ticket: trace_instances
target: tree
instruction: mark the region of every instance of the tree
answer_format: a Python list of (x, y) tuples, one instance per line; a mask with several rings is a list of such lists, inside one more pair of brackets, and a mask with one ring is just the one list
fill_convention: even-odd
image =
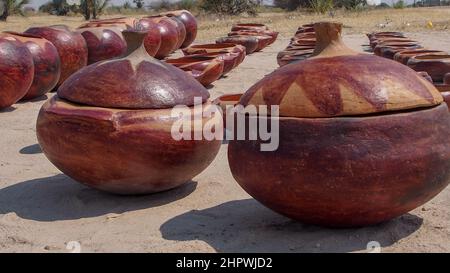
[(23, 6), (27, 4), (29, 4), (29, 0), (2, 0), (0, 7), (1, 14), (0, 17), (0, 21), (6, 21), (8, 16), (12, 14), (17, 14), (24, 15), (23, 10)]
[(135, 4), (138, 9), (142, 9), (144, 5), (144, 0), (133, 0), (133, 4), (134, 2)]
[(219, 13), (219, 14), (238, 15), (245, 12), (251, 15), (257, 15), (257, 9), (258, 3), (254, 0), (203, 0), (202, 3), (201, 8), (208, 12)]

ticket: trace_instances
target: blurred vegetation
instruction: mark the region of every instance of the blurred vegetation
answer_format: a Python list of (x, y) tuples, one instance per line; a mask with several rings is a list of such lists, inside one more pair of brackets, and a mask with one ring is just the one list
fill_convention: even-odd
[(0, 21), (6, 21), (8, 16), (11, 15), (15, 15), (19, 14), (20, 15), (25, 16), (23, 9), (24, 5), (29, 4), (30, 0), (3, 0), (0, 4)]

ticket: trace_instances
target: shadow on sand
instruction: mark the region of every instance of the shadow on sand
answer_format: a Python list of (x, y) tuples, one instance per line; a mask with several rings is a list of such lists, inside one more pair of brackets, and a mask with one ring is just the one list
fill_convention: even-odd
[(34, 144), (22, 148), (19, 152), (21, 154), (26, 154), (28, 155), (42, 153), (42, 150), (39, 144)]
[(356, 229), (328, 229), (299, 223), (277, 214), (264, 207), (252, 199), (232, 201), (204, 210), (191, 211), (173, 218), (164, 223), (160, 229), (163, 237), (168, 240), (182, 241), (203, 240), (219, 252), (335, 252), (366, 251), (369, 242), (376, 241), (383, 247), (389, 246), (419, 229), (423, 222), (421, 218), (411, 214), (407, 214), (392, 221), (371, 227)]
[(52, 177), (31, 180), (18, 183), (0, 190), (0, 214), (4, 214), (12, 212), (16, 213), (19, 217), (37, 221), (45, 221), (68, 220), (101, 216), (111, 213), (120, 213), (153, 207), (161, 206), (186, 197), (195, 190), (197, 186), (197, 182), (189, 182), (182, 186), (166, 192), (143, 196), (121, 196), (104, 193), (84, 186), (76, 182), (64, 175), (60, 174)]

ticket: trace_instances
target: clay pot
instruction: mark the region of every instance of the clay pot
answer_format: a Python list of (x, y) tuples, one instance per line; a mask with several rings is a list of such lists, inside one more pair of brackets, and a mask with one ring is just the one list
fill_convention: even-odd
[(290, 44), (290, 45), (295, 46), (315, 46), (316, 42), (316, 39), (314, 38), (296, 38), (298, 39), (293, 39)]
[(381, 43), (376, 46), (374, 50), (374, 54), (378, 56), (381, 56), (389, 59), (393, 59), (394, 55), (399, 52), (405, 50), (418, 49), (423, 47), (415, 43), (409, 43), (407, 42), (403, 43), (399, 42), (401, 43)]
[(183, 23), (185, 27), (186, 31), (186, 36), (182, 44), (181, 43), (181, 48), (185, 48), (189, 46), (194, 42), (197, 35), (197, 28), (198, 28), (196, 19), (195, 18), (189, 11), (185, 10), (179, 10), (175, 11), (170, 11), (162, 14), (169, 17), (175, 17)]
[(269, 29), (266, 25), (262, 24), (252, 23), (240, 23), (232, 26), (231, 31), (251, 30), (264, 31)]
[(291, 63), (303, 60), (305, 60), (310, 57), (311, 57), (314, 51), (313, 49), (305, 49), (307, 50), (289, 51), (284, 51), (280, 52), (277, 56), (277, 62), (280, 67), (284, 66)]
[(213, 104), (217, 105), (221, 108), (222, 112), (223, 122), (223, 128), (226, 129), (232, 130), (232, 128), (227, 128), (227, 118), (234, 118), (233, 112), (233, 108), (232, 107), (236, 106), (239, 102), (239, 101), (243, 94), (242, 93), (238, 93), (236, 94), (229, 94), (223, 95), (217, 98), (213, 101)]
[(26, 33), (35, 35), (49, 40), (57, 49), (61, 63), (61, 74), (56, 87), (60, 86), (68, 77), (87, 65), (88, 57), (88, 49), (85, 40), (81, 34), (70, 30), (66, 26), (58, 25), (57, 26), (41, 27), (36, 27), (30, 28), (24, 32)]
[(432, 77), (433, 81), (438, 82), (443, 82), (444, 76), (445, 75), (450, 72), (450, 55), (444, 55), (427, 54), (423, 55), (417, 56), (409, 58), (407, 65), (411, 68), (417, 71), (425, 71)]
[(27, 94), (27, 92), (32, 84), (34, 75), (34, 69), (33, 56), (25, 45), (10, 37), (4, 37), (3, 34), (0, 38), (0, 109), (7, 108), (18, 101)]
[(114, 58), (121, 56), (125, 54), (127, 50), (127, 46), (123, 37), (120, 29), (111, 25), (110, 27), (105, 27), (83, 28), (77, 30), (84, 38), (86, 42), (88, 50), (88, 65), (99, 61), (106, 60)]
[(160, 33), (161, 37), (161, 44), (159, 49), (155, 56), (156, 58), (161, 59), (165, 58), (177, 49), (179, 37), (180, 34), (175, 21), (168, 17), (164, 16), (152, 16), (144, 18), (148, 19), (157, 24), (157, 27)]
[(367, 34), (367, 37), (370, 39), (368, 40), (372, 40), (380, 38), (403, 38), (405, 37), (403, 33), (399, 32), (374, 32), (376, 33), (371, 33)]
[(228, 33), (228, 36), (237, 36), (241, 35), (258, 36), (262, 35), (271, 37), (269, 44), (273, 44), (276, 40), (278, 36), (278, 34), (280, 33), (271, 31), (265, 30), (267, 31), (257, 30), (242, 30), (240, 31), (233, 31)]
[(408, 38), (378, 38), (370, 41), (370, 46), (374, 49), (378, 44), (385, 43), (413, 43), (417, 44), (417, 41), (412, 40)]
[(235, 36), (223, 37), (216, 40), (217, 45), (218, 44), (238, 44), (244, 46), (246, 49), (246, 55), (251, 54), (257, 50), (260, 46), (260, 42), (259, 39), (253, 36), (247, 36), (241, 35), (239, 36)]
[(201, 56), (191, 56), (187, 56), (175, 59), (167, 59), (166, 62), (179, 68), (187, 72), (197, 80), (204, 86), (208, 86), (218, 79), (223, 75), (224, 67), (224, 61), (215, 57)]
[(176, 17), (170, 17), (176, 24), (177, 25), (178, 35), (178, 41), (176, 46), (176, 50), (177, 49), (181, 48), (182, 44), (183, 44), (186, 37), (186, 29), (182, 21), (180, 20)]
[(309, 23), (308, 25), (304, 25), (298, 28), (296, 32), (296, 35), (302, 33), (314, 32), (314, 27), (312, 27)]
[[(59, 89), (57, 95), (43, 105), (37, 120), (37, 135), (39, 143), (48, 159), (63, 172), (77, 181), (94, 188), (117, 194), (145, 194), (167, 190), (182, 185), (204, 170), (214, 158), (220, 147), (221, 142), (217, 140), (175, 140), (170, 133), (174, 123), (180, 121), (180, 116), (171, 114), (173, 107), (180, 104), (188, 106), (183, 113), (192, 115), (193, 123), (201, 119), (205, 122), (220, 122), (221, 116), (202, 117), (211, 105), (207, 90), (191, 77), (178, 68), (161, 62), (149, 56), (142, 42), (146, 35), (146, 32), (124, 31), (130, 53), (127, 57), (96, 63), (82, 69), (68, 79)], [(200, 98), (199, 104), (195, 102), (194, 97)], [(192, 133), (199, 130), (192, 127)]]
[(226, 75), (227, 74), (237, 66), (239, 65), (238, 61), (239, 62), (241, 54), (240, 53), (227, 52), (223, 53), (206, 53), (200, 54), (186, 55), (193, 58), (213, 57), (217, 59), (222, 60), (224, 63), (223, 71), (222, 75)]
[(61, 71), (61, 64), (57, 49), (55, 47), (51, 42), (43, 38), (34, 35), (14, 32), (5, 32), (1, 35), (15, 39), (15, 40), (24, 44), (32, 55), (34, 66), (34, 70), (33, 81), (25, 96), (22, 97), (22, 100), (30, 100), (41, 96), (52, 90), (56, 85), (59, 79)]
[(409, 59), (412, 57), (428, 54), (441, 55), (447, 55), (448, 53), (443, 51), (426, 49), (413, 49), (411, 50), (405, 50), (398, 52), (395, 54), (393, 59), (405, 65), (407, 65)]
[(224, 43), (220, 44), (206, 44), (194, 45), (189, 47), (182, 50), (185, 55), (199, 54), (212, 53), (239, 53), (239, 57), (237, 62), (235, 66), (239, 65), (245, 59), (246, 53), (246, 49), (244, 46), (230, 43)]
[(78, 28), (91, 28), (95, 27), (116, 26), (121, 26), (122, 30), (128, 29), (132, 29), (136, 27), (137, 22), (138, 22), (136, 18), (130, 17), (118, 17), (116, 18), (104, 19), (92, 20), (79, 26)]
[(255, 140), (230, 140), (228, 148), (229, 163), (234, 178), (250, 195), (269, 208), (294, 219), (307, 223), (335, 227), (351, 227), (371, 225), (392, 219), (418, 207), (433, 198), (448, 185), (450, 177), (450, 116), (441, 96), (432, 84), (407, 67), (391, 60), (367, 54), (355, 52), (344, 45), (340, 37), (341, 25), (334, 23), (317, 23), (314, 30), (318, 36), (316, 50), (311, 58), (278, 69), (250, 88), (239, 101), (242, 106), (279, 105), (279, 115), (265, 117), (254, 113), (244, 115), (247, 135), (252, 127), (247, 124), (258, 119), (279, 121), (279, 146), (272, 151), (261, 151), (261, 143), (269, 142), (259, 138)]
[(158, 24), (149, 19), (144, 18), (139, 20), (138, 25), (138, 29), (148, 32), (147, 36), (144, 41), (144, 44), (147, 51), (150, 56), (155, 57), (155, 56), (158, 52), (160, 48), (162, 43), (162, 39), (161, 35), (160, 30), (158, 27)]

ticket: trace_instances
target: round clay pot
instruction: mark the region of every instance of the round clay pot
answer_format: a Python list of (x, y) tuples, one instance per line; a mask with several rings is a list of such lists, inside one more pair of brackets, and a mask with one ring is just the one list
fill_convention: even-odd
[(0, 109), (6, 108), (14, 104), (27, 94), (27, 92), (32, 84), (34, 75), (34, 69), (33, 56), (25, 45), (15, 39), (1, 35), (0, 38)]
[(65, 26), (59, 26), (39, 27), (28, 28), (25, 33), (39, 36), (48, 40), (56, 47), (61, 61), (61, 74), (56, 87), (60, 86), (68, 77), (87, 65), (88, 57), (88, 49), (85, 40), (81, 34), (70, 30)]
[(185, 27), (186, 31), (186, 35), (184, 40), (182, 44), (181, 43), (181, 48), (185, 48), (189, 46), (194, 42), (197, 35), (197, 28), (198, 28), (196, 19), (195, 18), (189, 11), (185, 10), (179, 10), (175, 11), (170, 11), (163, 14), (164, 15), (170, 17), (175, 17), (183, 23)]
[(279, 105), (279, 115), (268, 116), (251, 113), (244, 116), (247, 136), (253, 126), (247, 125), (259, 119), (259, 123), (276, 119), (279, 123), (279, 145), (270, 151), (261, 151), (261, 144), (269, 142), (259, 137), (255, 140), (230, 140), (228, 148), (228, 159), (233, 176), (243, 189), (261, 203), (282, 214), (305, 223), (336, 227), (354, 227), (372, 225), (392, 219), (414, 209), (430, 200), (448, 185), (450, 177), (450, 116), (442, 97), (433, 85), (409, 68), (394, 61), (367, 54), (355, 52), (344, 45), (340, 37), (341, 24), (323, 22), (315, 25), (317, 44), (313, 57), (278, 69), (250, 88), (238, 102), (244, 106), (264, 106)]
[(127, 46), (125, 41), (119, 28), (112, 26), (105, 27), (83, 28), (77, 30), (84, 38), (86, 42), (88, 50), (88, 65), (99, 61), (106, 60), (114, 58), (121, 56), (125, 54), (127, 50)]
[(405, 50), (398, 52), (395, 54), (393, 59), (405, 65), (407, 65), (409, 59), (412, 57), (418, 56), (426, 54), (443, 55), (447, 55), (448, 53), (443, 51), (426, 49), (414, 49), (410, 50)]
[(258, 36), (264, 35), (265, 36), (270, 36), (271, 38), (269, 42), (269, 44), (271, 44), (275, 42), (278, 36), (278, 32), (269, 31), (255, 30), (242, 30), (240, 31), (233, 31), (228, 33), (228, 36), (237, 36), (241, 35)]
[(433, 81), (438, 82), (443, 82), (444, 76), (445, 75), (450, 72), (450, 55), (441, 55), (429, 54), (425, 54), (419, 56), (411, 57), (408, 61), (407, 65), (411, 68), (417, 71), (424, 71), (428, 73), (432, 77)]
[(117, 26), (121, 26), (121, 28), (126, 29), (131, 29), (135, 28), (137, 23), (137, 19), (132, 17), (119, 17), (115, 18), (105, 19), (92, 20), (79, 26), (78, 28), (87, 28), (98, 27), (113, 26), (113, 25)]
[[(37, 135), (39, 143), (48, 159), (63, 172), (77, 181), (97, 189), (118, 194), (144, 194), (163, 191), (182, 185), (204, 170), (215, 157), (222, 143), (218, 140), (175, 140), (171, 133), (171, 127), (183, 117), (171, 113), (174, 106), (181, 105), (187, 106), (182, 114), (190, 114), (194, 123), (202, 118), (204, 122), (220, 122), (221, 116), (202, 117), (211, 105), (207, 90), (191, 77), (178, 68), (161, 62), (149, 56), (143, 44), (147, 32), (124, 31), (130, 53), (127, 57), (96, 63), (82, 69), (68, 79), (59, 89), (57, 95), (43, 105), (37, 120)], [(200, 129), (192, 127), (192, 134)], [(199, 98), (199, 102), (193, 99)]]
[(241, 53), (228, 52), (220, 53), (216, 53), (212, 52), (214, 53), (206, 53), (200, 54), (186, 55), (193, 58), (213, 57), (222, 61), (224, 62), (224, 66), (222, 75), (226, 75), (227, 74), (233, 69), (237, 66), (240, 58)]
[(33, 58), (34, 68), (34, 72), (33, 81), (25, 96), (22, 97), (22, 100), (30, 100), (41, 96), (52, 90), (56, 85), (59, 79), (61, 71), (61, 64), (57, 49), (55, 47), (50, 41), (35, 35), (13, 32), (5, 32), (1, 34), (12, 38), (22, 43), (27, 47)]
[(186, 71), (202, 84), (204, 86), (208, 86), (218, 79), (223, 75), (224, 67), (224, 61), (215, 57), (201, 56), (194, 56), (191, 55), (175, 59), (167, 59), (166, 62), (179, 68)]
[(147, 51), (150, 56), (155, 57), (155, 56), (158, 52), (160, 48), (162, 43), (162, 39), (161, 35), (160, 30), (158, 27), (158, 24), (149, 19), (143, 18), (144, 19), (140, 19), (138, 25), (138, 29), (143, 30), (148, 32), (147, 36), (144, 41), (144, 44)]
[(216, 40), (217, 45), (218, 44), (238, 44), (244, 46), (246, 49), (246, 55), (251, 54), (257, 50), (260, 45), (259, 41), (256, 37), (252, 36), (247, 36), (241, 35), (239, 36), (235, 36), (223, 37)]
[(161, 37), (161, 44), (159, 49), (155, 56), (155, 57), (159, 59), (163, 59), (169, 55), (176, 50), (179, 42), (180, 33), (177, 27), (177, 23), (172, 19), (168, 17), (164, 16), (151, 16), (144, 19), (148, 19), (157, 24), (157, 27), (160, 33)]
[(176, 50), (177, 49), (181, 48), (182, 44), (183, 44), (186, 37), (186, 29), (182, 21), (180, 20), (176, 17), (169, 17), (176, 23), (178, 34), (178, 41), (176, 46)]
[(232, 26), (231, 31), (250, 30), (260, 30), (262, 31), (269, 30), (269, 29), (266, 25), (262, 24), (252, 23), (240, 23)]

